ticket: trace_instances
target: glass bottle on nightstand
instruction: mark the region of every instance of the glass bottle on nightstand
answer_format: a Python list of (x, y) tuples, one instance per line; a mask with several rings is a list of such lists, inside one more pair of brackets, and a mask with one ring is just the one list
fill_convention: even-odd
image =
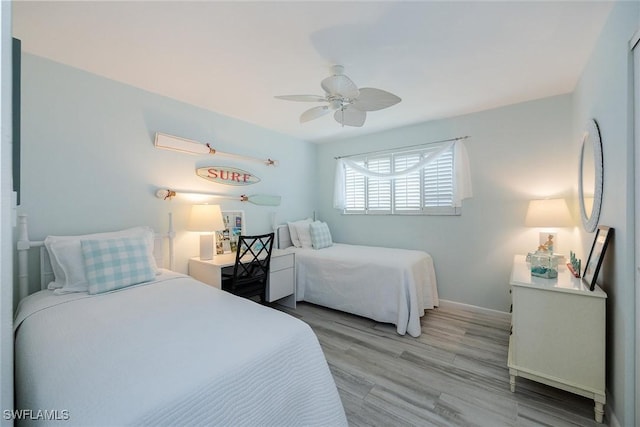
[(543, 250), (539, 250), (530, 255), (531, 269), (531, 275), (533, 276), (545, 278), (557, 278), (558, 274), (558, 257), (554, 256), (549, 252)]

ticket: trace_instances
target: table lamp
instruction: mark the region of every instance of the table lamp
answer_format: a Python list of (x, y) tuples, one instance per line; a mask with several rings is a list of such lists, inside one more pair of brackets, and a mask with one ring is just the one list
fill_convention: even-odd
[(200, 232), (200, 260), (209, 260), (213, 259), (214, 249), (214, 232), (225, 228), (222, 216), (220, 205), (193, 205), (187, 229), (190, 231)]
[[(565, 198), (553, 199), (530, 200), (525, 220), (525, 225), (531, 227), (549, 228), (568, 227), (572, 226), (573, 222)], [(547, 231), (540, 232), (540, 244), (552, 255), (554, 251), (554, 247), (558, 243), (553, 241), (554, 233)], [(544, 244), (542, 242), (546, 240)]]

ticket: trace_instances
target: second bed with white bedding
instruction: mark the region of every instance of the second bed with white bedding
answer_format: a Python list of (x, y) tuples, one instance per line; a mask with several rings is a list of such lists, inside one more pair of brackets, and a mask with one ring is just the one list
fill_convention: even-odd
[(420, 318), (424, 315), (426, 309), (431, 309), (439, 305), (435, 271), (432, 258), (428, 253), (421, 251), (334, 243), (332, 246), (317, 250), (311, 249), (291, 248), (296, 253), (296, 273), (297, 299), (362, 316), (381, 322), (396, 324), (399, 335), (407, 334), (416, 337), (421, 334)]

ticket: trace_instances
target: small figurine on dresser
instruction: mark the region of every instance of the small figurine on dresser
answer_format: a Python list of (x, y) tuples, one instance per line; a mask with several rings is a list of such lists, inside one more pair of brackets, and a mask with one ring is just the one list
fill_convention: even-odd
[(581, 260), (576, 258), (574, 251), (570, 251), (570, 262), (566, 264), (568, 265), (567, 266), (571, 272), (576, 278), (580, 278), (581, 264)]
[(552, 234), (549, 234), (546, 242), (540, 247), (544, 247), (547, 252), (551, 255), (552, 255), (554, 251), (554, 247), (553, 236)]

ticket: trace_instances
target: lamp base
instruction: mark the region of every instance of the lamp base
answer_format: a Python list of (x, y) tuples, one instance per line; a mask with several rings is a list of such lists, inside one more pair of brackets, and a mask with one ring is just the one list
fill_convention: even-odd
[(200, 234), (200, 260), (212, 260), (214, 254), (213, 235), (211, 232), (206, 234)]

